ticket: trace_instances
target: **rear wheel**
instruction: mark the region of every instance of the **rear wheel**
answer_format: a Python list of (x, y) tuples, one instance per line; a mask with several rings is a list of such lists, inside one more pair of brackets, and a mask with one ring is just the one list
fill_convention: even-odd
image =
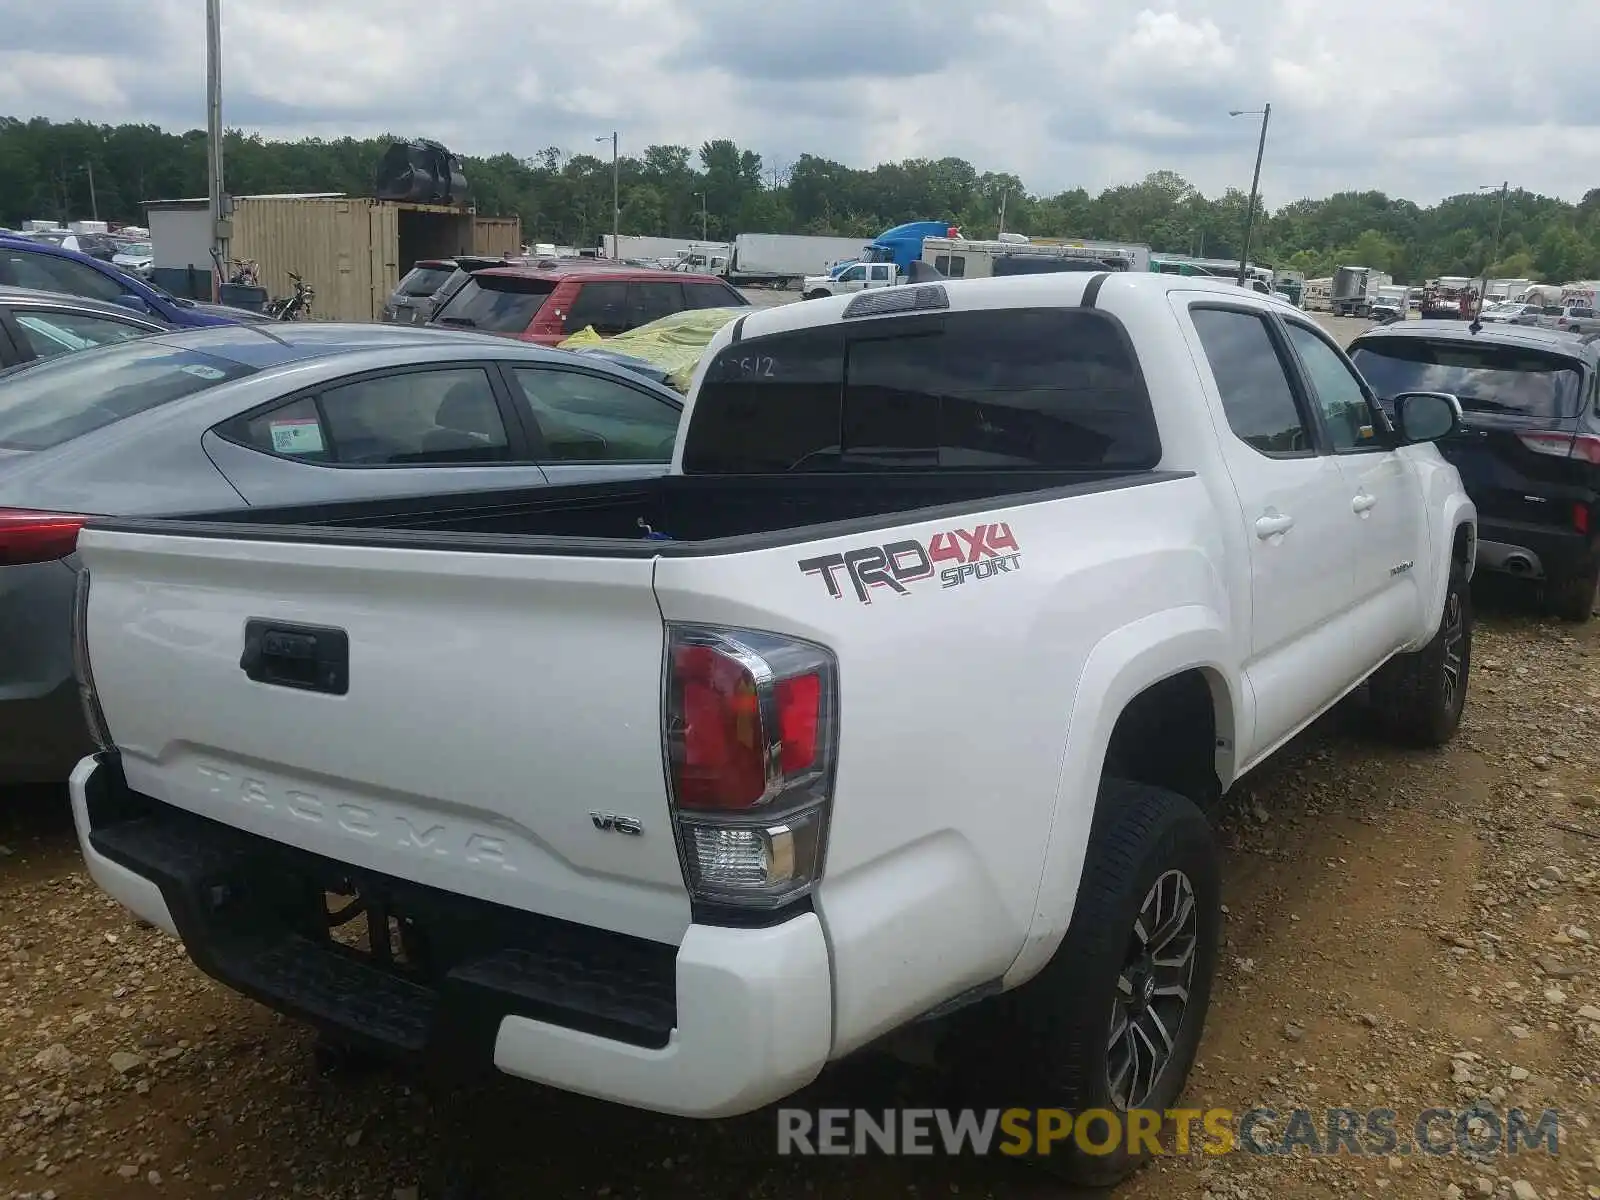
[(1582, 623), (1590, 620), (1600, 600), (1600, 562), (1579, 574), (1552, 579), (1546, 586), (1545, 599), (1547, 607), (1552, 614), (1564, 620)]
[[(1210, 827), (1196, 804), (1181, 795), (1146, 785), (1108, 778), (1100, 787), (1096, 821), (1069, 929), (1052, 959), (1036, 977), (979, 1012), (958, 1051), (968, 1080), (997, 1104), (1065, 1109), (1075, 1117), (1097, 1108), (1125, 1117), (1131, 1109), (1166, 1111), (1182, 1092), (1199, 1044), (1217, 960), (1221, 903), (1219, 855)], [(1085, 1137), (1103, 1152), (1087, 1152), (1073, 1133), (1043, 1150), (1035, 1144), (1029, 1162), (1079, 1186), (1110, 1187), (1146, 1162), (1147, 1152), (1131, 1150), (1124, 1135), (1105, 1148), (1111, 1131), (1093, 1121)]]
[(805, 294), (804, 299), (811, 300), (825, 298), (832, 294), (825, 290), (818, 289)]
[(1370, 679), (1369, 690), (1374, 714), (1384, 733), (1395, 741), (1418, 746), (1438, 746), (1450, 741), (1458, 730), (1465, 702), (1470, 668), (1473, 620), (1470, 589), (1461, 565), (1453, 563), (1439, 625), (1432, 640), (1420, 650), (1392, 658)]

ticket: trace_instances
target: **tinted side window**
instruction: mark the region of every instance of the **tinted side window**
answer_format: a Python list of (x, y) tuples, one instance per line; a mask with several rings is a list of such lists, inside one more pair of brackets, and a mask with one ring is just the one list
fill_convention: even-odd
[(518, 368), (513, 373), (544, 443), (547, 461), (614, 461), (669, 462), (674, 447), (681, 409), (647, 393), (606, 378), (575, 371)]
[(1383, 445), (1375, 437), (1374, 417), (1358, 377), (1317, 333), (1293, 321), (1286, 323), (1293, 344), (1308, 377), (1335, 450), (1378, 449)]
[(682, 285), (686, 309), (701, 309), (725, 307), (749, 307), (749, 301), (732, 287), (722, 283), (698, 283), (686, 282)]
[(876, 321), (869, 329), (818, 328), (741, 342), (722, 351), (708, 368), (687, 433), (685, 471), (706, 472), (920, 468), (1118, 470), (1154, 467), (1162, 455), (1147, 392), (1127, 344), (1112, 319), (1093, 311), (1044, 309), (979, 312)]
[(1218, 389), (1231, 430), (1241, 440), (1264, 454), (1313, 453), (1312, 443), (1297, 406), (1285, 369), (1261, 315), (1214, 309), (1194, 309), (1191, 314)]
[(684, 308), (682, 284), (675, 282), (632, 283), (628, 285), (628, 301), (629, 309), (627, 317), (629, 328), (634, 328), (680, 311)]
[(866, 274), (866, 270), (865, 266), (858, 265), (849, 268), (838, 276), (840, 282), (855, 282), (864, 281)]
[(590, 325), (600, 334), (625, 332), (628, 327), (628, 284), (621, 282), (587, 281), (581, 284), (578, 295), (571, 305), (565, 318), (563, 327), (565, 332), (575, 333)]
[(321, 404), (335, 459), (341, 463), (372, 465), (407, 465), (497, 462), (510, 459), (508, 438), (487, 374), (479, 368), (405, 372), (328, 388), (321, 394)]

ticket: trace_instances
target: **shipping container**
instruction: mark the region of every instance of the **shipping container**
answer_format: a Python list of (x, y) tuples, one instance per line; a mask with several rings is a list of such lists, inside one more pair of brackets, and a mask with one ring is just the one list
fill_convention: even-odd
[[(399, 280), (417, 260), (469, 253), (516, 253), (521, 250), (519, 217), (481, 217), (469, 209), (376, 200), (366, 197), (321, 194), (250, 196), (234, 198), (229, 256), (236, 261), (255, 261), (260, 284), (273, 298), (294, 292), (293, 271), (315, 291), (311, 315), (323, 319), (363, 321), (377, 319)], [(209, 212), (205, 199), (148, 202), (156, 283), (178, 294), (211, 298), (213, 281)]]

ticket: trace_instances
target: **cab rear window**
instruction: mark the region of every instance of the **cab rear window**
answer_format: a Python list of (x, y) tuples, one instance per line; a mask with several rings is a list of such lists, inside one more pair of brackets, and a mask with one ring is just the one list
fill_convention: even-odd
[(1152, 468), (1160, 461), (1161, 449), (1151, 402), (1131, 346), (1115, 319), (1092, 310), (1038, 309), (919, 315), (821, 327), (742, 340), (723, 349), (707, 369), (687, 431), (683, 469), (689, 473), (750, 473), (916, 469), (1126, 470)]

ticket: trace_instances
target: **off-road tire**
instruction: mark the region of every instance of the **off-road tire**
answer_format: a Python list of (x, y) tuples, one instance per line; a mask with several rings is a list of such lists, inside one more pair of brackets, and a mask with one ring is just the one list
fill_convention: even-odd
[(1412, 653), (1397, 655), (1376, 672), (1369, 682), (1370, 708), (1380, 732), (1393, 741), (1409, 746), (1438, 747), (1452, 740), (1460, 725), (1470, 675), (1473, 616), (1470, 587), (1460, 564), (1453, 562), (1438, 629), (1425, 647)]
[(1592, 619), (1600, 590), (1600, 564), (1578, 575), (1555, 578), (1546, 583), (1544, 599), (1546, 607), (1551, 614), (1565, 621), (1583, 623)]
[[(1173, 1107), (1187, 1080), (1201, 1036), (1217, 960), (1221, 915), (1220, 858), (1212, 830), (1198, 806), (1181, 795), (1143, 784), (1107, 778), (1099, 790), (1096, 819), (1069, 928), (1051, 961), (1032, 980), (976, 1010), (957, 1051), (965, 1096), (986, 1106), (1066, 1109), (1075, 1116), (1091, 1109), (1123, 1110), (1110, 1078), (1124, 1045), (1112, 1038), (1124, 976), (1144, 969), (1129, 963), (1138, 942), (1135, 926), (1156, 887), (1179, 876), (1188, 883), (1192, 914), (1187, 999), (1171, 1031), (1171, 1048), (1144, 1095), (1130, 1098), (1133, 1106), (1162, 1112)], [(1149, 1154), (1131, 1155), (1123, 1139), (1111, 1153), (1085, 1154), (1072, 1136), (1024, 1160), (1077, 1186), (1110, 1187), (1143, 1166)], [(1100, 1121), (1091, 1126), (1095, 1142), (1104, 1142), (1108, 1133)]]

